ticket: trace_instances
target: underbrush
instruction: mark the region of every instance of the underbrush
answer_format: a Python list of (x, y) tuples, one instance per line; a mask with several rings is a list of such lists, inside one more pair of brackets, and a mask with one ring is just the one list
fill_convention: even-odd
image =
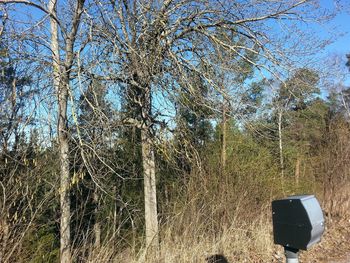
[(180, 263), (178, 262), (189, 263), (206, 262), (206, 258), (216, 254), (224, 255), (228, 260), (228, 262), (270, 262), (274, 247), (271, 235), (271, 224), (266, 215), (262, 215), (253, 222), (248, 223), (240, 222), (234, 222), (230, 225), (222, 227), (220, 233), (215, 234), (209, 231), (207, 232), (193, 228), (193, 225), (184, 228), (182, 234), (174, 234), (174, 226), (167, 226), (162, 231), (159, 254), (148, 257), (145, 247), (138, 250), (130, 248), (124, 250), (119, 253), (115, 252), (115, 247), (108, 245), (94, 251), (89, 257), (88, 262), (99, 262), (103, 263), (112, 262), (118, 262), (122, 263), (131, 262), (139, 263), (143, 262), (152, 263), (156, 262), (173, 263)]

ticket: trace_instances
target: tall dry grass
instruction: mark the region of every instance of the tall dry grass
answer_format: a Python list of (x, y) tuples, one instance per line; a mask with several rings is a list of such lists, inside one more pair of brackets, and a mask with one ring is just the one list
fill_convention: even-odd
[[(332, 217), (348, 217), (350, 194), (349, 159), (350, 148), (349, 137), (349, 129), (345, 127), (334, 127), (329, 145), (324, 145), (318, 155), (305, 160), (303, 165), (308, 167), (298, 187), (293, 184), (283, 183), (286, 188), (282, 189), (281, 179), (268, 158), (261, 162), (262, 159), (258, 152), (256, 159), (239, 160), (233, 155), (226, 171), (220, 174), (218, 166), (210, 162), (200, 170), (194, 171), (180, 190), (178, 185), (176, 189), (179, 193), (162, 212), (160, 236), (161, 240), (158, 255), (151, 257), (147, 257), (147, 249), (143, 246), (132, 247), (119, 249), (108, 243), (95, 253), (91, 253), (88, 262), (100, 262), (171, 263), (195, 263), (206, 262), (207, 257), (216, 254), (224, 255), (230, 263), (235, 262), (276, 262), (276, 249), (280, 254), (281, 260), (283, 260), (282, 250), (273, 244), (270, 203), (273, 199), (292, 194), (310, 193), (315, 194), (321, 200), (323, 208), (326, 213), (328, 223)], [(284, 179), (294, 182), (292, 174)], [(327, 229), (338, 227), (330, 224)]]
[(193, 173), (177, 198), (171, 202), (161, 216), (160, 244), (158, 255), (147, 256), (147, 249), (143, 246), (123, 248), (118, 249), (118, 244), (106, 243), (102, 248), (93, 250), (86, 262), (119, 262), (152, 263), (156, 262), (173, 263), (187, 263), (206, 262), (206, 258), (215, 254), (225, 255), (229, 262), (271, 262), (274, 249), (272, 237), (271, 212), (270, 213), (271, 190), (267, 186), (272, 182), (263, 182), (251, 181), (247, 178), (243, 182), (238, 182), (235, 174), (222, 175), (209, 173), (202, 173), (197, 171)]
[[(294, 173), (285, 174), (286, 181), (282, 182), (278, 168), (274, 163), (273, 156), (264, 149), (259, 149), (253, 142), (235, 139), (229, 152), (226, 170), (220, 172), (219, 157), (212, 156), (177, 184), (168, 184), (166, 189), (169, 200), (159, 200), (160, 238), (159, 252), (155, 255), (145, 248), (143, 238), (142, 223), (133, 230), (126, 229), (122, 234), (105, 233), (101, 247), (94, 247), (93, 233), (87, 234), (85, 239), (74, 245), (74, 262), (105, 263), (110, 262), (127, 263), (187, 263), (206, 262), (206, 258), (215, 254), (225, 255), (229, 263), (238, 262), (274, 262), (276, 247), (273, 243), (270, 204), (273, 199), (293, 194), (310, 193), (316, 194), (321, 201), (329, 223), (331, 218), (342, 217), (349, 219), (350, 203), (350, 160), (350, 130), (345, 124), (332, 127), (327, 144), (320, 145), (318, 152), (303, 160), (302, 166), (308, 167), (300, 176), (300, 185), (296, 187), (294, 183)], [(12, 262), (56, 262), (54, 261), (40, 261), (38, 257), (22, 253), (29, 247), (18, 240), (19, 250), (11, 256)], [(54, 253), (50, 244), (58, 236), (50, 235), (47, 246), (32, 249), (48, 252), (46, 256)], [(33, 227), (27, 236), (35, 236), (37, 230)], [(4, 227), (0, 223), (0, 239)], [(337, 228), (337, 224), (329, 224), (329, 227)], [(57, 259), (58, 251), (51, 257)], [(142, 217), (142, 211), (137, 215)], [(162, 198), (161, 192), (157, 197)], [(32, 243), (32, 247), (39, 243)]]
[(197, 222), (185, 226), (175, 222), (177, 219), (162, 226), (160, 247), (159, 252), (156, 256), (151, 258), (147, 256), (147, 251), (143, 246), (139, 249), (128, 248), (121, 251), (117, 251), (116, 246), (108, 243), (99, 249), (92, 250), (86, 262), (99, 262), (103, 263), (112, 262), (126, 263), (132, 262), (139, 263), (143, 262), (152, 263), (156, 262), (173, 263), (193, 263), (206, 262), (205, 259), (210, 256), (216, 254), (220, 254), (225, 255), (229, 262), (271, 262), (274, 248), (271, 233), (272, 229), (270, 219), (266, 214), (262, 214), (252, 222), (248, 222), (234, 221), (229, 225), (222, 226), (220, 232), (216, 233), (205, 229), (204, 222), (200, 226), (196, 226)]

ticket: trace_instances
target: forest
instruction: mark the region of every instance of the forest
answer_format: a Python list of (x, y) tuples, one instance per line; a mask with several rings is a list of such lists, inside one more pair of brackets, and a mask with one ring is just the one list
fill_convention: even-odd
[[(314, 194), (320, 202), (327, 224), (324, 246), (316, 248), (317, 262), (327, 262), (325, 252), (341, 245), (332, 240), (339, 235), (350, 237), (350, 231), (343, 233), (350, 225), (350, 54), (325, 54), (324, 50), (344, 33), (331, 29), (324, 31), (341, 11), (350, 14), (350, 4), (346, 1), (288, 0), (0, 0), (0, 262), (61, 263), (88, 262), (203, 263), (214, 254), (224, 255), (229, 262), (280, 262), (283, 253), (273, 244), (270, 201), (292, 195)], [(306, 257), (303, 262), (312, 262)]]

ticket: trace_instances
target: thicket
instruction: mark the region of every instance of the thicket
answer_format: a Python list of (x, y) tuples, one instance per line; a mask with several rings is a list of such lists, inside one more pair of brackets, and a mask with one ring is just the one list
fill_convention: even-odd
[[(272, 242), (270, 204), (273, 199), (296, 194), (316, 194), (328, 219), (349, 216), (350, 158), (349, 123), (350, 87), (338, 87), (337, 93), (325, 88), (321, 70), (304, 67), (283, 68), (280, 62), (286, 59), (286, 65), (292, 62), (282, 44), (286, 39), (269, 38), (267, 25), (273, 20), (288, 17), (292, 9), (305, 14), (313, 5), (300, 9), (297, 1), (293, 4), (263, 1), (258, 8), (249, 1), (220, 3), (195, 1), (136, 2), (131, 1), (88, 3), (78, 0), (75, 7), (54, 6), (43, 20), (31, 27), (16, 27), (16, 19), (7, 21), (12, 10), (1, 7), (0, 93), (0, 262), (70, 262), (70, 254), (73, 262), (205, 262), (205, 258), (214, 254), (223, 254), (232, 262), (271, 262), (274, 249)], [(145, 210), (150, 207), (157, 214), (150, 226)], [(68, 185), (62, 184), (62, 169), (68, 167)], [(62, 216), (62, 203), (69, 208), (68, 219)], [(70, 227), (70, 231), (62, 230), (62, 218)], [(243, 9), (234, 16), (230, 10), (237, 10), (236, 4)], [(18, 29), (31, 33), (18, 37)], [(144, 186), (149, 183), (150, 189), (147, 199)], [(62, 256), (64, 246), (69, 247), (68, 255)], [(42, 31), (50, 23), (52, 32)], [(62, 233), (70, 234), (62, 244)], [(52, 37), (49, 46), (46, 41), (48, 36)], [(147, 204), (156, 195), (155, 203)]]
[[(221, 252), (233, 260), (253, 259), (268, 262), (272, 254), (270, 212), (270, 203), (272, 199), (288, 195), (308, 193), (315, 194), (320, 200), (327, 216), (345, 216), (349, 209), (348, 193), (349, 181), (349, 123), (340, 100), (326, 100), (316, 97), (307, 101), (302, 108), (291, 108), (286, 111), (282, 131), (284, 147), (284, 172), (282, 176), (278, 146), (278, 130), (274, 111), (265, 117), (260, 117), (244, 125), (228, 117), (226, 129), (226, 163), (224, 168), (221, 163), (222, 129), (220, 119), (214, 120), (192, 113), (196, 121), (190, 122), (186, 116), (179, 116), (188, 128), (156, 145), (158, 200), (160, 227), (160, 260), (166, 262), (201, 262), (206, 255)], [(143, 198), (140, 158), (140, 138), (135, 130), (127, 128), (111, 141), (102, 140), (103, 136), (99, 135), (97, 149), (100, 160), (90, 159), (90, 168), (85, 167), (78, 153), (80, 149), (72, 138), (72, 177), (71, 185), (72, 197), (72, 234), (75, 260), (79, 261), (106, 262), (116, 257), (121, 262), (140, 259), (144, 242)], [(48, 145), (42, 141), (34, 125), (28, 136), (24, 132), (18, 136), (18, 144), (1, 153), (2, 220), (1, 227), (1, 252), (4, 259), (8, 258), (13, 262), (56, 262), (58, 258), (59, 215), (57, 194), (59, 166), (57, 158), (57, 146), (54, 140)], [(103, 132), (85, 104), (81, 103), (80, 128), (84, 139), (91, 140), (95, 132)], [(114, 174), (102, 164), (102, 160), (113, 164), (116, 170)], [(96, 233), (94, 229), (98, 222), (100, 230), (99, 243), (96, 248)], [(96, 173), (97, 187), (90, 175), (92, 171)], [(72, 128), (72, 137), (76, 131)]]

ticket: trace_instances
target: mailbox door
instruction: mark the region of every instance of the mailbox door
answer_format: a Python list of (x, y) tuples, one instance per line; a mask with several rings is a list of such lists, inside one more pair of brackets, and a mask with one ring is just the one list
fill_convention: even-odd
[(293, 248), (306, 250), (307, 249), (319, 241), (324, 231), (324, 220), (322, 210), (316, 198), (312, 195), (304, 195), (302, 196), (293, 196), (285, 199), (273, 201), (272, 204), (273, 217), (274, 237), (274, 243)]
[(282, 200), (277, 200), (272, 203), (273, 217), (274, 239), (275, 243), (280, 245), (298, 249), (302, 249), (306, 250), (311, 237), (312, 226), (310, 223), (308, 215), (302, 203), (299, 199), (286, 199)]

